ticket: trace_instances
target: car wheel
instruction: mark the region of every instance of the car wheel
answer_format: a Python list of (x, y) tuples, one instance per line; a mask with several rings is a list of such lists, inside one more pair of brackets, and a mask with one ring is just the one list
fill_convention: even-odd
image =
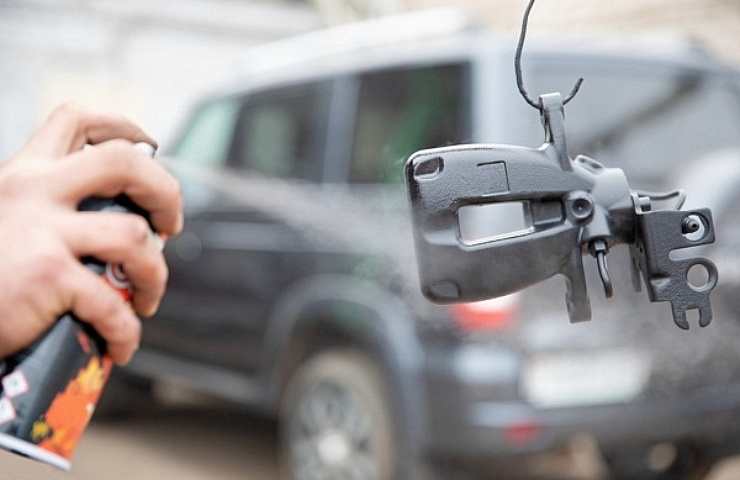
[(395, 441), (390, 404), (380, 367), (365, 355), (351, 350), (325, 352), (313, 357), (298, 369), (289, 382), (281, 404), (280, 421), (283, 478), (295, 480), (392, 480), (394, 476)]

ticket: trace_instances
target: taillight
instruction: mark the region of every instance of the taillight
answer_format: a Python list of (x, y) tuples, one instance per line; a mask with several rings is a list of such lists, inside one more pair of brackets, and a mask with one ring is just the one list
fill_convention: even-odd
[(519, 313), (521, 305), (521, 294), (515, 293), (510, 295), (477, 302), (456, 304), (451, 307), (453, 317), (459, 327), (466, 331), (499, 331), (508, 328), (514, 321)]
[(522, 446), (533, 442), (540, 437), (542, 430), (542, 425), (534, 420), (529, 421), (520, 421), (507, 425), (504, 429), (504, 437), (507, 443), (516, 446)]

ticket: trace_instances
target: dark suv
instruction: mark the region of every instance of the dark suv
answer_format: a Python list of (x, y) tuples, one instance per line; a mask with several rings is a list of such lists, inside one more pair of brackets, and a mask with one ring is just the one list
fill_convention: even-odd
[(575, 326), (568, 322), (562, 280), (554, 279), (509, 297), (448, 307), (432, 305), (420, 296), (403, 175), (404, 162), (415, 149), (481, 141), (536, 146), (544, 141), (539, 116), (517, 94), (513, 68), (514, 41), (467, 29), (455, 34), (427, 28), (425, 35), (381, 21), (370, 27), (316, 34), (262, 49), (265, 61), (227, 90), (214, 95), (198, 105), (171, 152), (171, 167), (183, 184), (187, 218), (185, 231), (165, 247), (172, 278), (158, 318), (145, 322), (144, 344), (127, 372), (152, 379), (173, 378), (278, 418), (287, 477), (298, 479), (409, 479), (449, 469), (486, 473), (505, 466), (507, 479), (518, 472), (529, 478), (541, 474), (542, 460), (556, 452), (589, 450), (600, 453), (588, 476), (595, 478), (608, 467), (615, 476), (680, 478), (688, 472), (705, 472), (719, 458), (740, 451), (740, 336), (734, 291), (738, 281), (740, 162), (740, 85), (737, 73), (692, 47), (619, 45), (599, 46), (591, 42), (531, 41), (524, 52), (524, 76), (530, 93), (567, 92), (579, 75), (586, 79), (579, 95), (565, 108), (570, 151), (625, 170), (633, 188), (658, 191), (686, 185), (689, 199), (714, 209), (719, 239), (709, 253), (719, 262), (720, 282), (714, 301), (715, 320), (708, 328), (682, 331), (674, 326), (668, 304), (650, 304), (644, 293), (632, 293), (627, 249), (616, 248), (609, 257), (616, 292), (614, 300), (604, 301), (594, 262), (585, 259), (595, 319)]

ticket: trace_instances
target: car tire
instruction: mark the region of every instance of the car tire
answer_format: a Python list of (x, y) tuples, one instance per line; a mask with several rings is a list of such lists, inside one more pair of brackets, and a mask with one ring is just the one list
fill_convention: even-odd
[(389, 398), (381, 368), (366, 355), (353, 350), (332, 350), (316, 355), (298, 369), (289, 382), (282, 400), (279, 418), (281, 441), (281, 478), (293, 480), (393, 480), (395, 476), (395, 462), (396, 442)]

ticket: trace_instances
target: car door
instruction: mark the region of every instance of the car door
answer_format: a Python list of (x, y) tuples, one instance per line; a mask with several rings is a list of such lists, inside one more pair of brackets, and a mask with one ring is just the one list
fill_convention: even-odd
[(350, 150), (346, 160), (344, 181), (348, 183), (346, 203), (353, 204), (357, 215), (376, 220), (376, 226), (372, 230), (383, 244), (393, 243), (392, 251), (413, 256), (410, 228), (411, 223), (407, 215), (408, 202), (403, 184), (404, 165), (411, 154), (420, 149), (439, 147), (469, 142), (471, 138), (470, 64), (462, 60), (434, 64), (406, 65), (362, 72), (355, 79), (357, 83), (357, 96)]
[(185, 201), (186, 219), (184, 232), (167, 244), (165, 252), (170, 270), (170, 283), (157, 320), (146, 326), (145, 343), (177, 355), (218, 366), (250, 372), (256, 368), (262, 355), (263, 336), (270, 311), (282, 291), (306, 270), (299, 267), (310, 253), (305, 245), (306, 233), (292, 219), (291, 205), (297, 204), (309, 209), (310, 193), (320, 177), (331, 85), (328, 81), (267, 90), (220, 99), (201, 108), (174, 150), (173, 170), (182, 182)]

